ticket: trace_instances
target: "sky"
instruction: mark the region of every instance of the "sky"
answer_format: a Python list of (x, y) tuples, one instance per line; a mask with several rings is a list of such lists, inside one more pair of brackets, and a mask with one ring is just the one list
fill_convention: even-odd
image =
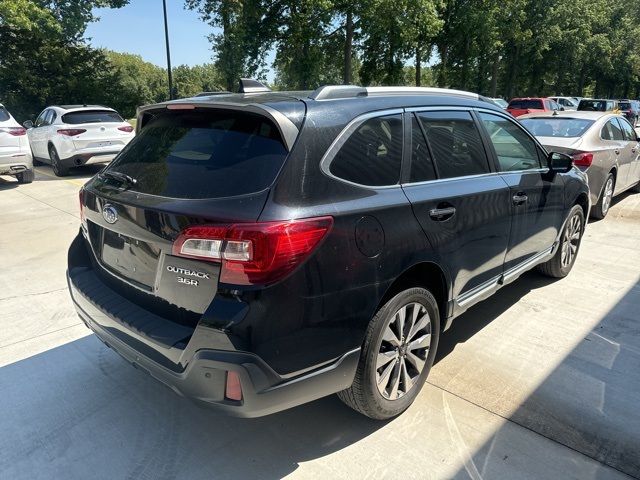
[[(143, 59), (159, 66), (166, 67), (166, 60), (162, 0), (130, 0), (130, 4), (120, 9), (95, 9), (93, 13), (101, 19), (88, 26), (85, 35), (94, 47), (141, 55)], [(183, 0), (167, 0), (167, 12), (169, 27), (171, 59), (172, 67), (183, 64), (192, 65), (212, 62), (212, 53), (207, 36), (215, 31), (199, 18), (197, 12), (183, 9)]]

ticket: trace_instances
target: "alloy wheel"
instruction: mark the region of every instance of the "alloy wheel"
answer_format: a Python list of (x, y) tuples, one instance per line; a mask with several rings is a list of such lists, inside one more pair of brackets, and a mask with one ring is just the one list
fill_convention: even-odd
[(376, 381), (378, 390), (385, 399), (395, 400), (407, 394), (416, 383), (425, 366), (431, 343), (431, 323), (428, 311), (422, 304), (415, 302), (403, 306), (395, 314), (385, 328), (381, 344), (376, 361)]
[(561, 264), (563, 268), (570, 266), (574, 260), (578, 250), (582, 229), (582, 221), (579, 215), (574, 215), (570, 220), (565, 229), (563, 237), (561, 260)]
[(605, 216), (609, 209), (611, 204), (613, 193), (613, 187), (614, 183), (612, 177), (609, 177), (606, 183), (603, 191), (602, 208), (602, 215)]

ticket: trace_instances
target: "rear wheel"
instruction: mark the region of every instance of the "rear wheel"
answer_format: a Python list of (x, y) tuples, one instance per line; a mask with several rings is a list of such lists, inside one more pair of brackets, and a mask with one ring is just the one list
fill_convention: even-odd
[(411, 405), (423, 386), (434, 360), (439, 337), (439, 311), (436, 299), (428, 290), (421, 288), (410, 288), (399, 293), (387, 302), (375, 315), (369, 325), (366, 333), (360, 360), (354, 381), (350, 388), (338, 393), (339, 398), (350, 407), (369, 417), (380, 420), (391, 418), (401, 413)]
[(609, 173), (606, 179), (602, 192), (598, 201), (593, 207), (591, 211), (591, 216), (596, 219), (603, 219), (607, 214), (611, 205), (615, 184), (615, 180), (612, 173)]
[(29, 169), (15, 175), (19, 183), (23, 184), (32, 183), (34, 179), (34, 173), (33, 169)]
[(55, 148), (52, 144), (49, 148), (49, 154), (51, 161), (52, 168), (55, 175), (61, 177), (68, 175), (69, 168), (63, 165)]
[(538, 270), (544, 275), (555, 278), (562, 278), (568, 275), (574, 265), (580, 245), (584, 229), (584, 214), (582, 208), (576, 204), (571, 210), (560, 239), (560, 244), (554, 256), (546, 262), (538, 266)]

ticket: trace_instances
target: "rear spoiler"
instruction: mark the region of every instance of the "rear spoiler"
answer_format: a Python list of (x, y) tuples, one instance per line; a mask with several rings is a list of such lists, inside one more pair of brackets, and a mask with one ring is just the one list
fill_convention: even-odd
[(250, 104), (236, 103), (227, 101), (221, 102), (216, 102), (214, 97), (210, 97), (203, 101), (199, 98), (192, 98), (149, 105), (138, 107), (137, 114), (136, 134), (138, 134), (143, 127), (155, 114), (168, 110), (222, 109), (241, 111), (261, 115), (269, 119), (276, 125), (288, 151), (290, 152), (299, 134), (298, 128), (289, 118), (279, 111), (266, 105), (255, 103)]

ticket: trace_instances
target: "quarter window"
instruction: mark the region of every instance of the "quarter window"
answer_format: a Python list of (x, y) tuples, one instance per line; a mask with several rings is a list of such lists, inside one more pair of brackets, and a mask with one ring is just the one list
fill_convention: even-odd
[(400, 176), (403, 139), (403, 128), (401, 114), (376, 117), (366, 120), (353, 131), (331, 162), (329, 169), (332, 174), (342, 179), (362, 185), (373, 186), (385, 186), (397, 184)]
[(469, 112), (457, 111), (449, 112), (425, 112), (417, 114), (426, 134), (427, 139), (432, 151), (439, 178), (450, 178), (487, 173), (490, 170), (478, 130)]
[(411, 165), (410, 182), (419, 182), (433, 180), (436, 178), (433, 162), (430, 154), (421, 128), (415, 116), (412, 116), (412, 148)]
[(517, 171), (540, 168), (541, 166), (535, 142), (518, 126), (513, 122), (503, 117), (485, 113), (480, 113), (480, 117), (488, 133), (498, 159), (500, 170), (504, 172)]

